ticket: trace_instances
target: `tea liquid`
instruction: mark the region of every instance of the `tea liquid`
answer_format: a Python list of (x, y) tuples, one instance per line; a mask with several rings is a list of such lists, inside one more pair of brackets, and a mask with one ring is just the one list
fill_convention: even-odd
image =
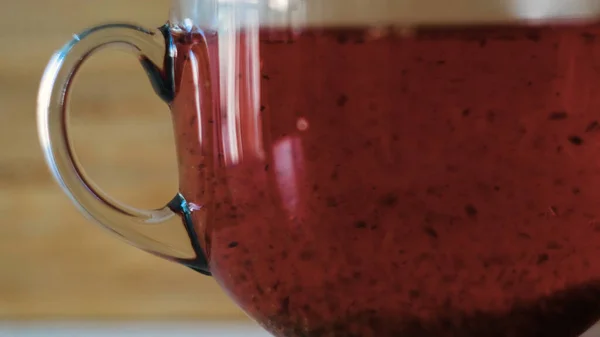
[(195, 206), (194, 217), (215, 277), (244, 310), (278, 336), (348, 336), (575, 337), (600, 318), (600, 25), (581, 26), (434, 28), (409, 30), (396, 27), (375, 28), (313, 28), (297, 31), (265, 27), (258, 32), (243, 31), (228, 40), (209, 33), (177, 33), (176, 96), (172, 106), (181, 171), (181, 192)]

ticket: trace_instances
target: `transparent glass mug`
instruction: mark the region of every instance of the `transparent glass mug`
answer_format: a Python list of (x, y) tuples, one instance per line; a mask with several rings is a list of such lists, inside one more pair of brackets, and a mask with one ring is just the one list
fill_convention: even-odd
[[(142, 249), (213, 276), (240, 307), (274, 335), (291, 336), (577, 336), (600, 318), (600, 264), (594, 262), (600, 250), (600, 161), (600, 49), (599, 2), (580, 0), (463, 0), (459, 1), (425, 0), (248, 0), (242, 1), (174, 0), (170, 22), (156, 31), (125, 24), (102, 25), (78, 35), (52, 59), (41, 83), (38, 112), (40, 137), (49, 166), (67, 194), (90, 217)], [(180, 193), (161, 210), (140, 210), (125, 206), (106, 195), (85, 176), (70, 146), (66, 123), (70, 83), (79, 66), (99, 47), (125, 45), (139, 58), (158, 94), (171, 107), (179, 163)], [(175, 236), (183, 228), (188, 235)]]

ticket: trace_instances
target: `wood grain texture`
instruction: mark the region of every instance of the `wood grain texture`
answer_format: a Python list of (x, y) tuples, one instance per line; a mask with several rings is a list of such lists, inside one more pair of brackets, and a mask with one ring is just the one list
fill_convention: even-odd
[[(109, 319), (246, 319), (212, 280), (181, 267), (161, 260), (133, 248), (83, 218), (53, 181), (44, 163), (36, 134), (35, 109), (38, 83), (49, 56), (75, 34), (88, 26), (109, 21), (130, 21), (157, 28), (167, 20), (169, 3), (165, 0), (105, 0), (101, 1), (63, 0), (7, 0), (0, 2), (0, 212), (3, 221), (0, 230), (0, 319), (61, 319), (84, 318)], [(106, 51), (96, 56), (84, 67), (76, 82), (72, 104), (74, 141), (81, 160), (91, 177), (108, 192), (124, 202), (143, 207), (161, 206), (176, 190), (176, 170), (170, 121), (167, 108), (153, 93), (136, 60), (126, 54)]]

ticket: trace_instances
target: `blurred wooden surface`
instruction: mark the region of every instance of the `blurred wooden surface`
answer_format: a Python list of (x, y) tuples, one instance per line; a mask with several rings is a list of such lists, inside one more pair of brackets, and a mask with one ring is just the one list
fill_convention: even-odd
[[(211, 279), (134, 249), (83, 218), (53, 181), (42, 158), (35, 127), (35, 108), (38, 83), (49, 56), (76, 33), (93, 24), (125, 20), (156, 28), (167, 20), (169, 3), (165, 0), (114, 0), (92, 1), (70, 0), (6, 0), (0, 2), (0, 212), (2, 219), (0, 230), (0, 319), (162, 319), (246, 319)], [(75, 84), (72, 106), (75, 144), (84, 166), (95, 181), (114, 196), (135, 206), (150, 207), (162, 206), (176, 190), (176, 171), (170, 120), (167, 108), (153, 93), (136, 60), (125, 53), (105, 51), (93, 58), (83, 69)]]

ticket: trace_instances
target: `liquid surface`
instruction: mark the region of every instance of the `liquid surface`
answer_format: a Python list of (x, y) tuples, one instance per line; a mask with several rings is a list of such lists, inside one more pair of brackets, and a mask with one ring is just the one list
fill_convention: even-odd
[(576, 337), (600, 318), (600, 122), (600, 26), (535, 28), (515, 27), (460, 28), (413, 31), (398, 29), (312, 29), (298, 32), (270, 29), (230, 36), (177, 35), (176, 96), (172, 105), (180, 164), (182, 194), (194, 207), (193, 217), (216, 279), (245, 311), (275, 335), (293, 337), (399, 336)]

